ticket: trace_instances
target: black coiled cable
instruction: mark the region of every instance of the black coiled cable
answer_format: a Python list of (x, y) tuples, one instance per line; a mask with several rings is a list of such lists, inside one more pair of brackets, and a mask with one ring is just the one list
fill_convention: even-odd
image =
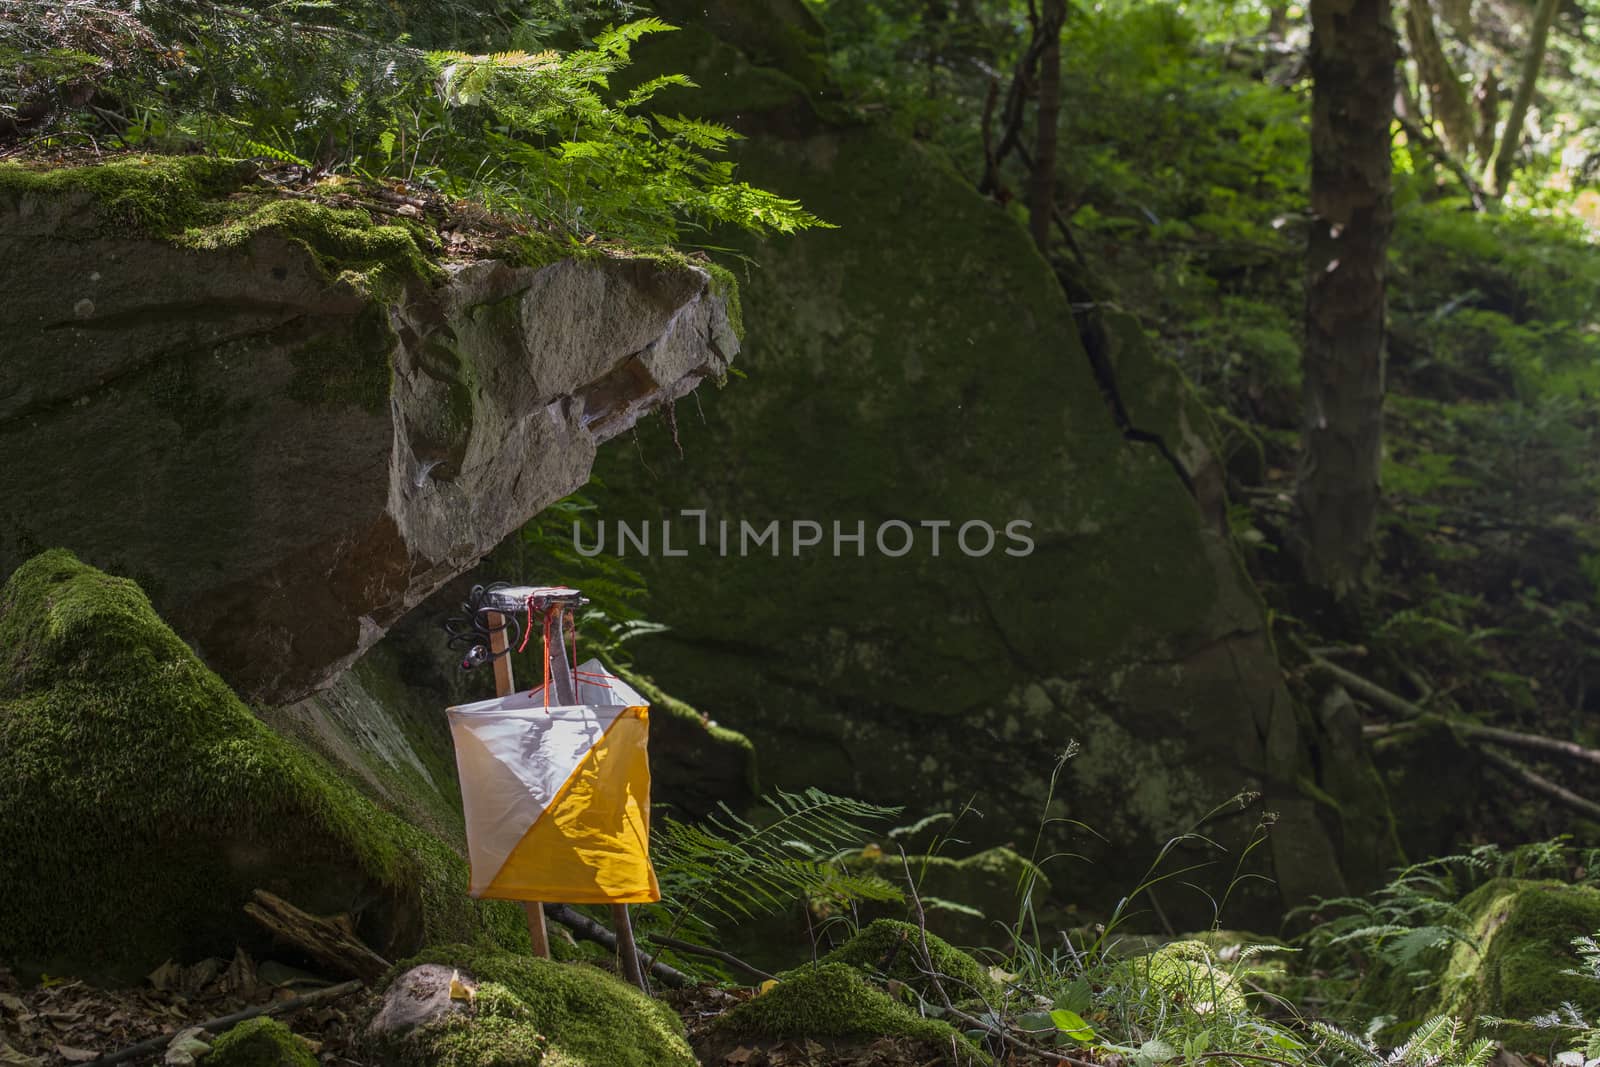
[[(514, 614), (502, 613), (502, 622), (498, 625), (490, 624), (489, 616), (499, 610), (486, 602), (490, 593), (510, 587), (508, 582), (495, 582), (485, 586), (476, 584), (460, 607), (464, 615), (447, 619), (443, 625), (447, 635), (447, 646), (453, 649), (465, 649), (460, 666), (461, 670), (471, 670), (509, 653), (518, 640), (522, 628)], [(506, 645), (501, 653), (490, 652), (492, 636), (502, 632), (506, 633)]]

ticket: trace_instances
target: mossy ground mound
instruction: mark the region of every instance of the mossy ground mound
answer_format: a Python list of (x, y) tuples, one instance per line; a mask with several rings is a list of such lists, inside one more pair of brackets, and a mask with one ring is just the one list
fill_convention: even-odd
[(1206, 942), (1196, 939), (1171, 942), (1145, 955), (1136, 957), (1125, 964), (1135, 988), (1147, 989), (1169, 999), (1187, 1004), (1200, 1014), (1222, 1013), (1237, 1014), (1247, 1010), (1244, 988)]
[(1476, 889), (1460, 906), (1472, 919), (1471, 933), (1479, 946), (1456, 945), (1440, 974), (1432, 1004), (1420, 1005), (1422, 1017), (1445, 1011), (1475, 1025), (1486, 1036), (1494, 1037), (1514, 1051), (1547, 1054), (1552, 1036), (1528, 1026), (1509, 1026), (1487, 1031), (1477, 1022), (1486, 1017), (1523, 1021), (1551, 1012), (1564, 1003), (1573, 1003), (1586, 1018), (1600, 1017), (1600, 983), (1576, 973), (1582, 966), (1571, 940), (1600, 932), (1600, 889), (1556, 883), (1498, 879)]
[(458, 969), (481, 983), (473, 1011), (428, 1024), (388, 1052), (386, 1060), (445, 1067), (697, 1067), (697, 1062), (684, 1037), (681, 1020), (671, 1009), (607, 973), (587, 965), (561, 963), (463, 945), (438, 946), (401, 965), (396, 974), (427, 962)]
[(223, 1035), (215, 1044), (205, 1062), (213, 1067), (316, 1067), (318, 1062), (308, 1046), (283, 1023), (271, 1018), (260, 1017), (245, 1021)]
[[(906, 983), (927, 999), (935, 997), (931, 982), (922, 967), (922, 932), (912, 924), (879, 918), (822, 959), (824, 963), (841, 963)], [(971, 956), (931, 933), (927, 937), (927, 952), (934, 970), (938, 973), (947, 994), (957, 1001), (979, 998), (993, 1000), (999, 992), (987, 969)]]
[(491, 925), (513, 944), (520, 933), (515, 909), (481, 907), (465, 898), (465, 863), (442, 843), (374, 806), (324, 766), (261, 723), (158, 617), (138, 585), (91, 568), (57, 549), (37, 556), (16, 571), (0, 592), (0, 885), (0, 957), (70, 973), (137, 974), (171, 956), (230, 953), (235, 942), (257, 936), (240, 909), (253, 888), (266, 888), (313, 912), (355, 911), (363, 937), (385, 952), (406, 951), (428, 939), (481, 937)]
[[(923, 1017), (870, 982), (861, 970), (843, 962), (824, 962), (785, 973), (775, 987), (732, 1010), (714, 1025), (712, 1033), (718, 1038), (758, 1044), (786, 1039), (856, 1043), (878, 1039), (899, 1039), (926, 1047), (928, 1054), (945, 1056), (948, 1062), (987, 1062), (971, 1043), (945, 1022)], [(706, 1053), (722, 1048), (715, 1042), (707, 1042), (701, 1053), (707, 1062), (722, 1062)]]

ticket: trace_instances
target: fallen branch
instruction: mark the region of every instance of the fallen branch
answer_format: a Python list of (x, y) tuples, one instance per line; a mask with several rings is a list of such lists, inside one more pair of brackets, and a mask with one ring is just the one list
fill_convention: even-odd
[[(579, 937), (601, 945), (615, 954), (619, 949), (616, 935), (600, 923), (578, 912), (569, 905), (547, 903), (544, 907), (545, 917), (566, 927)], [(665, 964), (647, 960), (643, 953), (637, 953), (641, 963), (648, 962), (648, 971), (672, 988), (685, 988), (695, 984), (687, 975)]]
[(1327, 673), (1342, 684), (1394, 712), (1408, 718), (1421, 718), (1427, 714), (1422, 708), (1387, 689), (1347, 669), (1337, 665), (1320, 656), (1314, 655), (1311, 660), (1312, 666)]
[(365, 984), (359, 980), (352, 980), (340, 984), (283, 1000), (273, 1002), (194, 1024), (145, 1040), (90, 1061), (85, 1067), (108, 1067), (164, 1048), (183, 1031), (197, 1027), (217, 1035), (241, 1022), (261, 1016), (274, 1016), (294, 1013), (324, 1001), (338, 998), (362, 989)]
[(644, 937), (653, 943), (682, 952), (714, 959), (758, 981), (777, 981), (775, 976), (739, 959), (728, 952), (665, 935), (655, 934), (648, 934)]
[[(1443, 721), (1464, 737), (1600, 766), (1600, 751), (1570, 741), (1514, 731), (1463, 720), (1443, 718), (1431, 714), (1418, 705), (1362, 677), (1315, 656), (1312, 663), (1330, 674), (1347, 686), (1411, 720), (1428, 720)], [(1371, 736), (1389, 732), (1381, 728), (1364, 728), (1364, 732)]]
[(1540, 775), (1512, 759), (1492, 749), (1483, 749), (1482, 754), (1486, 761), (1509, 777), (1530, 789), (1591, 819), (1600, 820), (1600, 805), (1581, 796)]
[(1463, 164), (1423, 127), (1411, 118), (1396, 114), (1396, 119), (1409, 140), (1422, 146), (1436, 161), (1453, 175), (1463, 186), (1476, 211), (1482, 212), (1485, 208), (1484, 194), (1480, 186), (1472, 177)]
[(1600, 766), (1600, 751), (1588, 748), (1573, 742), (1537, 735), (1526, 734), (1474, 723), (1451, 723), (1466, 736), (1481, 739), (1508, 747), (1518, 748), (1561, 757)]
[(391, 968), (391, 963), (364, 944), (347, 923), (315, 916), (303, 911), (271, 893), (257, 889), (252, 895), (253, 901), (244, 907), (245, 912), (277, 937), (301, 949), (320, 963), (339, 973), (374, 982)]

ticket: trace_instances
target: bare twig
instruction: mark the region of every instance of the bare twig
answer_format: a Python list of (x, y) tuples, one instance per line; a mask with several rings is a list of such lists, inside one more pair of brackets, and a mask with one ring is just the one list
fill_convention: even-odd
[[(365, 984), (359, 980), (352, 980), (337, 985), (208, 1020), (192, 1025), (213, 1033), (219, 1033), (241, 1022), (260, 1016), (273, 1016), (289, 1014), (328, 1000), (335, 999), (360, 990)], [(164, 1048), (180, 1033), (192, 1026), (185, 1026), (180, 1029), (145, 1040), (90, 1061), (87, 1067), (108, 1067)]]
[[(600, 923), (583, 915), (568, 905), (545, 903), (544, 910), (545, 917), (568, 928), (577, 936), (601, 945), (614, 953), (618, 952), (616, 935)], [(695, 984), (686, 974), (660, 962), (648, 961), (648, 971), (669, 986), (682, 989)], [(643, 953), (638, 954), (643, 961)]]
[[(1445, 722), (1463, 737), (1600, 766), (1600, 751), (1570, 741), (1514, 731), (1473, 722), (1434, 716), (1420, 706), (1358, 675), (1315, 656), (1312, 663), (1350, 688), (1410, 720), (1436, 720)], [(1389, 731), (1378, 728), (1369, 728), (1363, 731), (1375, 737)]]
[(1482, 756), (1494, 767), (1529, 789), (1592, 819), (1600, 820), (1600, 805), (1578, 795), (1529, 769), (1511, 758), (1491, 749), (1483, 749)]
[(738, 971), (759, 981), (776, 981), (775, 976), (736, 957), (726, 951), (693, 943), (671, 936), (656, 934), (645, 934), (645, 939), (661, 946), (689, 954), (698, 955), (717, 960)]
[(1414, 120), (1397, 113), (1396, 118), (1409, 139), (1420, 145), (1442, 166), (1449, 171), (1463, 186), (1476, 210), (1481, 212), (1486, 208), (1482, 189), (1458, 159), (1453, 155), (1429, 132)]

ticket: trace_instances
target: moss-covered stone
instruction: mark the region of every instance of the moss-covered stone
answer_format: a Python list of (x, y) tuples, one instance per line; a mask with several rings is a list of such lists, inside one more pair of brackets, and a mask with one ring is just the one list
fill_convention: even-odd
[[(1510, 1020), (1527, 1020), (1556, 1010), (1561, 1004), (1571, 1002), (1589, 1019), (1600, 1015), (1600, 984), (1575, 972), (1582, 969), (1571, 940), (1600, 933), (1600, 889), (1561, 883), (1497, 879), (1477, 889), (1462, 901), (1460, 908), (1471, 920), (1470, 933), (1477, 946), (1457, 944), (1439, 974), (1432, 1001), (1420, 1009), (1419, 1018), (1441, 1012), (1462, 1018), (1478, 1029), (1480, 1019), (1490, 1016)], [(1510, 1026), (1486, 1032), (1514, 1051), (1547, 1053), (1550, 1035), (1522, 1026)]]
[(1233, 974), (1219, 962), (1210, 944), (1196, 939), (1171, 942), (1145, 955), (1136, 957), (1125, 964), (1136, 986), (1148, 986), (1170, 1000), (1180, 1000), (1188, 1009), (1200, 1014), (1244, 1012), (1247, 1008), (1244, 991)]
[(669, 1007), (648, 997), (616, 977), (586, 964), (569, 964), (460, 945), (434, 947), (398, 966), (395, 975), (426, 962), (452, 967), (480, 982), (476, 1009), (429, 1025), (385, 1051), (400, 1062), (451, 1067), (661, 1067), (698, 1067), (685, 1038), (681, 1021)]
[[(922, 970), (922, 930), (909, 923), (879, 918), (871, 923), (842, 945), (825, 956), (823, 963), (842, 963), (907, 984), (929, 999), (935, 998), (931, 980)], [(993, 1001), (1000, 991), (983, 964), (930, 932), (927, 936), (927, 952), (934, 970), (939, 974), (946, 993), (955, 1000), (981, 999)]]
[(860, 970), (842, 962), (824, 962), (785, 973), (773, 988), (731, 1010), (716, 1023), (716, 1030), (746, 1039), (905, 1037), (948, 1048), (955, 1031), (948, 1023), (922, 1017), (869, 982)]
[(252, 889), (266, 888), (315, 913), (356, 912), (362, 935), (384, 952), (403, 951), (427, 938), (518, 938), (510, 923), (484, 923), (484, 909), (465, 898), (466, 866), (445, 844), (376, 807), (311, 756), (260, 722), (159, 618), (135, 583), (98, 572), (63, 551), (49, 551), (21, 566), (0, 591), (0, 836), (0, 956), (69, 973), (137, 974), (171, 956), (227, 953), (238, 942), (260, 936), (240, 912)]
[(164, 236), (175, 235), (202, 211), (204, 206), (237, 190), (254, 170), (249, 163), (203, 156), (134, 155), (95, 165), (72, 167), (48, 166), (14, 162), (0, 163), (0, 201), (16, 202), (28, 197), (40, 202), (74, 200), (96, 208), (97, 224), (107, 232), (136, 232)]
[(308, 1046), (283, 1023), (273, 1018), (259, 1017), (241, 1023), (221, 1036), (205, 1060), (212, 1067), (317, 1067), (317, 1060)]
[(331, 282), (344, 282), (372, 294), (391, 294), (408, 279), (437, 279), (442, 273), (421, 249), (417, 232), (405, 225), (375, 223), (363, 210), (334, 208), (303, 199), (289, 199), (246, 186), (255, 170), (248, 162), (203, 156), (134, 155), (86, 166), (50, 167), (20, 163), (0, 163), (0, 205), (26, 212), (63, 204), (80, 211), (89, 234), (157, 237), (194, 250), (238, 249), (262, 233), (273, 233), (306, 249)]

